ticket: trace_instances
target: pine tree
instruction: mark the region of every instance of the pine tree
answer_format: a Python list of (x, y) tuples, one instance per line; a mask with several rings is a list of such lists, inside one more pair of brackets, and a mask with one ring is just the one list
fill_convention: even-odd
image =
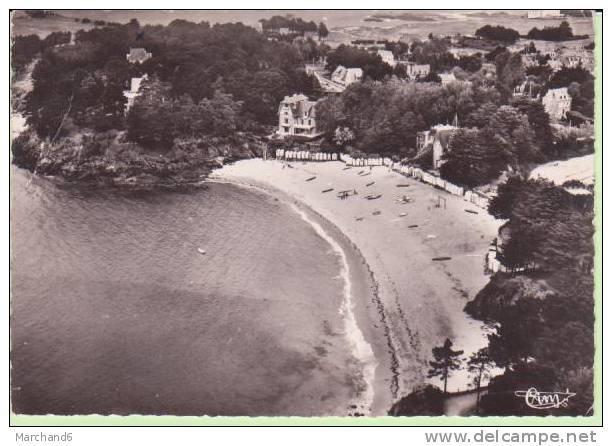
[(484, 347), (471, 355), (467, 363), (469, 372), (474, 375), (474, 384), (476, 385), (477, 393), (476, 409), (478, 414), (480, 403), (480, 390), (482, 385), (483, 379), (488, 379), (490, 376), (490, 371), (493, 365), (491, 358), (489, 357), (488, 348)]
[(431, 350), (435, 361), (430, 361), (430, 366), (432, 367), (428, 372), (428, 378), (440, 377), (444, 384), (443, 390), (446, 395), (447, 391), (447, 381), (452, 371), (459, 369), (462, 361), (459, 357), (463, 354), (463, 350), (452, 350), (453, 342), (447, 338), (443, 345), (444, 346), (435, 347)]

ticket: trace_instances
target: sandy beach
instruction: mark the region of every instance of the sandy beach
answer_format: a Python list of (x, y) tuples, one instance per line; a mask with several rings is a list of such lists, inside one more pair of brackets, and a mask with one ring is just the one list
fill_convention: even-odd
[[(447, 336), (468, 355), (486, 344), (486, 328), (463, 312), (464, 305), (489, 281), (484, 272), (485, 257), (490, 242), (496, 235), (500, 223), (483, 210), (457, 197), (391, 171), (387, 167), (357, 168), (346, 169), (342, 162), (309, 163), (297, 162), (266, 161), (255, 159), (227, 165), (211, 174), (211, 180), (232, 182), (261, 188), (271, 193), (278, 193), (302, 206), (306, 206), (338, 229), (365, 261), (374, 281), (367, 300), (355, 291), (352, 302), (355, 318), (364, 338), (371, 346), (376, 362), (376, 370), (373, 382), (374, 399), (371, 406), (371, 415), (384, 415), (391, 402), (410, 392), (414, 386), (428, 381), (427, 373), (432, 347), (442, 344)], [(466, 390), (470, 379), (465, 372), (456, 372), (449, 380), (448, 391)], [(336, 193), (345, 189), (356, 193), (341, 200)], [(383, 196), (373, 200), (364, 199), (369, 194)], [(408, 203), (401, 203), (403, 195), (411, 199)], [(451, 257), (443, 261), (433, 261), (437, 257)], [(433, 384), (442, 385), (437, 379)], [(365, 274), (362, 268), (357, 274)]]

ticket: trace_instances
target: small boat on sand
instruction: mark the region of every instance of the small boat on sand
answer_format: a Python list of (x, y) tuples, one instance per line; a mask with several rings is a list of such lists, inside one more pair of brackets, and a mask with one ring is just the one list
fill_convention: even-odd
[(207, 252), (203, 249), (199, 247), (198, 246), (197, 250), (200, 254), (205, 255), (206, 253)]
[(396, 187), (408, 187), (411, 185), (409, 184), (397, 184)]
[(333, 188), (330, 188), (322, 190), (322, 193), (326, 193), (334, 190)]
[(431, 259), (434, 261), (442, 261), (451, 260), (451, 257), (446, 256), (443, 256), (439, 257), (435, 257)]
[(371, 172), (367, 172), (365, 173), (359, 175), (361, 176), (367, 176), (371, 174)]
[(316, 179), (316, 176), (312, 176), (312, 177), (306, 179), (305, 181), (308, 182), (313, 180)]
[(379, 195), (370, 195), (366, 197), (369, 200), (373, 200), (378, 199), (382, 197), (382, 194), (377, 194)]
[(468, 209), (465, 209), (465, 212), (474, 214), (478, 214), (478, 212)]
[(407, 213), (401, 213), (400, 212), (399, 217), (404, 217), (408, 215)]
[(381, 213), (381, 211), (377, 210), (373, 212), (372, 215), (380, 215)]
[(416, 228), (419, 226), (416, 224), (411, 224), (413, 225), (409, 225), (408, 228)]
[(351, 166), (347, 166), (342, 169), (343, 170), (347, 170), (351, 169)]
[(364, 170), (362, 170), (358, 172), (357, 175), (361, 175), (363, 172), (364, 174)]
[(364, 219), (364, 217), (356, 217), (355, 220), (358, 221), (363, 221)]
[(371, 182), (366, 184), (366, 187), (368, 187), (375, 184), (375, 181), (373, 181)]

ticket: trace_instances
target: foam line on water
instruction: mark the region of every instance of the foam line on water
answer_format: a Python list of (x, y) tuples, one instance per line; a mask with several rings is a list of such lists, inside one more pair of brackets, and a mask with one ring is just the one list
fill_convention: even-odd
[(344, 322), (346, 336), (351, 346), (353, 352), (353, 356), (362, 364), (363, 370), (363, 378), (366, 384), (366, 388), (363, 395), (363, 403), (365, 408), (369, 411), (374, 399), (374, 387), (375, 371), (377, 365), (372, 347), (366, 340), (358, 325), (353, 309), (354, 305), (351, 292), (350, 269), (347, 257), (340, 244), (324, 230), (322, 226), (310, 218), (306, 213), (293, 203), (289, 205), (303, 220), (313, 227), (316, 233), (330, 245), (333, 251), (341, 259), (341, 269), (340, 276), (343, 280), (344, 284), (343, 289), (343, 300), (339, 310)]

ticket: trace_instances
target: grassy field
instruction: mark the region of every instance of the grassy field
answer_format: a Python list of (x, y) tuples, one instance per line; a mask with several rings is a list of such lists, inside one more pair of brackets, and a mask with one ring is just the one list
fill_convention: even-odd
[(69, 31), (74, 33), (80, 30), (88, 30), (94, 27), (92, 24), (77, 22), (74, 19), (60, 16), (52, 16), (45, 18), (38, 19), (32, 18), (22, 13), (16, 12), (12, 18), (12, 27), (11, 31), (13, 36), (21, 36), (34, 34), (42, 38), (53, 32), (60, 31)]

